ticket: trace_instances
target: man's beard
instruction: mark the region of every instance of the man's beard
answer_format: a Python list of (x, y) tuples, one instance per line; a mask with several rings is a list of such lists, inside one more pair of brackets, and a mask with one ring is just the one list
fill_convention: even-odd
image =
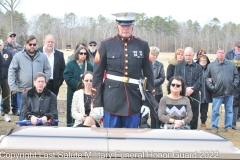
[(46, 46), (45, 49), (50, 52), (52, 52), (54, 48), (55, 47), (50, 47)]
[(96, 49), (90, 49), (91, 54), (92, 53), (95, 53)]
[(16, 41), (13, 40), (13, 42), (12, 40), (10, 44), (14, 47), (18, 46), (17, 45)]
[(33, 55), (35, 54), (36, 50), (34, 49), (27, 49), (28, 54)]

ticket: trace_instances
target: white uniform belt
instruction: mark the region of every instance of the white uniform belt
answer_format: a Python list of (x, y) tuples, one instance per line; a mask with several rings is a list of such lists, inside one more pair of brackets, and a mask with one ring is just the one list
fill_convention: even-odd
[(110, 79), (123, 82), (128, 83), (139, 84), (139, 80), (127, 77), (117, 76), (109, 74), (107, 74), (107, 78)]

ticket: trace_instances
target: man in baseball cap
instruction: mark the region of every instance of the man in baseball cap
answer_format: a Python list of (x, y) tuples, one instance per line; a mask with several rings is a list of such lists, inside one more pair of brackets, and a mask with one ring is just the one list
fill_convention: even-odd
[(88, 48), (90, 51), (91, 55), (90, 56), (90, 60), (92, 63), (93, 65), (94, 63), (93, 62), (97, 51), (97, 42), (93, 40), (91, 40), (88, 44)]
[(12, 36), (16, 37), (16, 33), (12, 32), (9, 32), (7, 36), (10, 37)]
[[(13, 56), (18, 52), (23, 50), (23, 47), (16, 42), (16, 33), (14, 32), (9, 32), (7, 35), (7, 40), (4, 44), (4, 49), (9, 50)], [(13, 115), (18, 116), (19, 116), (19, 110), (17, 104), (17, 96), (15, 94), (11, 94), (11, 101), (12, 111)], [(4, 113), (1, 114), (4, 115)]]

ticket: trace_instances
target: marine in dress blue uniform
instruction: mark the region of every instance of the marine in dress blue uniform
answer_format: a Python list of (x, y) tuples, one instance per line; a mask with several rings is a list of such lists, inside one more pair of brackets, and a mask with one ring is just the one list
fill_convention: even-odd
[[(154, 92), (154, 79), (151, 62), (149, 60), (149, 46), (147, 42), (137, 37), (132, 35), (132, 31), (136, 14), (136, 13), (131, 12), (129, 13), (122, 13), (112, 14), (116, 16), (117, 26), (119, 33), (115, 36), (109, 38), (102, 41), (99, 48), (94, 61), (93, 84), (93, 103), (95, 107), (104, 107), (103, 127), (108, 128), (137, 128), (139, 124), (141, 107), (142, 105), (142, 96), (140, 92), (138, 81), (140, 78), (147, 77), (147, 88), (150, 92)], [(107, 75), (103, 83), (104, 72), (106, 71)]]

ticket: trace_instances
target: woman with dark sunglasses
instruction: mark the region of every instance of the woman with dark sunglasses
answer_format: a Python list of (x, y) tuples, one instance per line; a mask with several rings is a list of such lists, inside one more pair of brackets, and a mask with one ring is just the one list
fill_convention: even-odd
[(93, 71), (93, 65), (89, 62), (90, 58), (89, 51), (87, 48), (88, 47), (81, 46), (75, 51), (74, 56), (74, 60), (73, 60), (68, 63), (67, 64), (63, 74), (65, 80), (67, 85), (67, 126), (69, 127), (73, 125), (74, 124), (74, 120), (71, 116), (71, 106), (72, 102), (73, 94), (77, 89), (77, 87), (80, 81), (80, 75), (87, 71)]
[(100, 127), (100, 122), (99, 122), (101, 117), (97, 116), (97, 114), (94, 114), (94, 112), (92, 102), (92, 81), (93, 73), (89, 71), (87, 71), (82, 75), (81, 80), (78, 86), (78, 90), (75, 92), (74, 93), (72, 101), (72, 106), (71, 110), (72, 116), (75, 120), (74, 127)]
[(185, 84), (183, 79), (184, 78), (175, 76), (169, 79), (167, 87), (168, 95), (161, 98), (159, 107), (158, 112), (159, 118), (164, 124), (165, 122), (164, 128), (167, 129), (190, 129), (188, 125), (187, 124), (192, 120), (192, 116), (193, 116), (189, 99), (185, 96)]

